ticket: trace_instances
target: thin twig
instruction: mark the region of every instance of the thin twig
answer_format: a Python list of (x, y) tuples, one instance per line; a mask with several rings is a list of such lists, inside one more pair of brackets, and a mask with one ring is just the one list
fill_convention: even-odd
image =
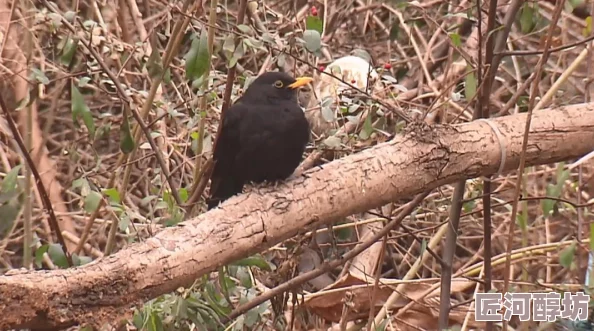
[(68, 250), (63, 236), (60, 229), (58, 221), (53, 209), (50, 199), (41, 179), (41, 177), (29, 153), (26, 148), (19, 131), (1, 94), (0, 95), (0, 106), (5, 114), (10, 130), (22, 153), (35, 179), (35, 182), (42, 200), (45, 209), (48, 213), (49, 224), (52, 230), (56, 235), (57, 239), (63, 250), (69, 266), (73, 266), (72, 258)]
[(448, 328), (449, 324), (450, 298), (452, 271), (453, 259), (456, 247), (457, 236), (462, 206), (461, 202), (464, 194), (466, 180), (460, 180), (455, 184), (450, 209), (449, 224), (443, 251), (441, 278), (440, 301), (439, 330), (443, 330)]
[[(225, 112), (229, 107), (236, 71), (237, 61), (233, 66), (228, 69), (224, 94), (219, 123), (212, 147), (212, 151), (215, 151), (220, 137), (224, 121)], [(200, 184), (198, 181), (194, 183), (195, 189), (192, 191), (191, 198), (188, 202), (188, 206), (194, 205), (197, 200), (192, 199), (199, 199), (206, 186)], [(237, 25), (243, 24), (245, 16), (247, 4), (247, 0), (241, 0), (238, 11)], [(201, 178), (200, 181), (208, 181), (213, 171), (202, 171), (203, 176), (208, 174), (208, 177)], [(218, 27), (209, 22), (205, 23), (212, 31)], [(216, 161), (212, 155), (210, 161), (212, 164), (213, 170), (216, 165)], [(236, 34), (235, 41), (235, 47), (239, 45), (240, 40)]]
[[(30, 268), (33, 266), (33, 256), (32, 252), (33, 244), (33, 224), (32, 220), (33, 198), (31, 188), (31, 170), (28, 165), (25, 169), (25, 196), (23, 218), (23, 229), (24, 233), (23, 242), (23, 267)], [(31, 151), (33, 138), (32, 134), (33, 128), (33, 114), (35, 101), (26, 106), (26, 114), (20, 113), (25, 116), (25, 147), (27, 151)], [(24, 34), (24, 44), (23, 51), (26, 63), (30, 63), (31, 59), (33, 43), (32, 40), (32, 23), (29, 19), (23, 18), (27, 30)], [(23, 8), (27, 13), (30, 9), (28, 2), (22, 2)], [(30, 70), (26, 69), (27, 75)], [(41, 152), (41, 147), (39, 152)]]
[[(234, 65), (228, 70), (222, 106), (220, 118), (215, 139), (213, 143), (212, 150), (215, 151), (219, 140), (223, 125), (224, 121), (225, 111), (229, 108), (230, 102), (236, 71), (236, 65)], [(237, 25), (243, 24), (244, 19), (246, 11), (247, 0), (241, 0), (238, 11)], [(236, 37), (235, 40), (235, 47), (237, 47), (240, 39)], [(216, 166), (216, 161), (213, 157), (213, 167)], [(198, 196), (198, 193), (193, 193), (193, 196)]]
[[(504, 274), (504, 285), (501, 293), (505, 293), (509, 290), (509, 285), (511, 262), (511, 252), (514, 238), (513, 234), (517, 215), (519, 198), (522, 185), (523, 172), (525, 167), (526, 159), (526, 151), (532, 115), (536, 97), (538, 85), (540, 81), (541, 74), (549, 56), (548, 50), (552, 42), (553, 35), (565, 4), (565, 0), (557, 1), (552, 21), (550, 23), (544, 47), (544, 52), (536, 67), (535, 79), (532, 86), (523, 140), (522, 147), (522, 152), (515, 185), (514, 198), (514, 202), (512, 205), (512, 213), (508, 225), (508, 236), (506, 246), (506, 254)], [(504, 319), (503, 324), (503, 330), (507, 331), (508, 321)]]
[[(219, 138), (223, 123), (225, 112), (229, 108), (232, 91), (233, 84), (235, 77), (236, 71), (235, 65), (229, 68), (227, 76), (224, 95), (219, 124), (217, 131), (217, 135), (213, 144), (213, 150), (215, 149)], [(241, 0), (238, 13), (237, 21), (237, 25), (243, 24), (247, 4), (247, 0)], [(235, 41), (235, 46), (237, 46), (240, 40), (238, 37)]]
[[(206, 172), (202, 171), (203, 157), (202, 159), (205, 131), (206, 117), (201, 114), (199, 122), (197, 147), (195, 164), (194, 169), (194, 183), (192, 184), (191, 193), (193, 198), (199, 199), (202, 194), (203, 186), (201, 190), (197, 190), (201, 181), (200, 173), (205, 174)], [(210, 74), (214, 40), (215, 38), (215, 30), (214, 26), (216, 21), (217, 13), (218, 0), (211, 0), (208, 20), (209, 22), (207, 39), (208, 55), (209, 55), (207, 61), (208, 74)], [(207, 102), (207, 95), (205, 92), (208, 88), (209, 79), (203, 79), (204, 81), (200, 87), (201, 98), (200, 96), (199, 109), (206, 114)], [(192, 214), (192, 210), (195, 206), (194, 202), (199, 200), (190, 200), (190, 210), (188, 208), (185, 216), (188, 217)]]
[(431, 192), (430, 190), (416, 195), (414, 199), (402, 207), (401, 212), (383, 228), (373, 236), (363, 243), (347, 253), (341, 258), (323, 264), (311, 271), (302, 274), (268, 291), (249, 302), (236, 308), (224, 319), (224, 323), (234, 319), (244, 313), (279, 294), (285, 292), (319, 276), (343, 264), (357, 256), (386, 235), (400, 224), (402, 220), (412, 212), (424, 199)]
[[(576, 42), (549, 49), (549, 53), (552, 53), (561, 51), (581, 45), (588, 43), (590, 41), (594, 40), (594, 34)], [(528, 50), (523, 51), (502, 51), (495, 54), (501, 56), (522, 56), (539, 55), (545, 52), (542, 50), (534, 50), (536, 51)], [(522, 2), (521, 0), (517, 2)]]
[[(120, 97), (123, 102), (124, 110), (131, 113), (137, 122), (137, 125), (140, 127), (151, 147), (155, 152), (155, 156), (164, 175), (169, 185), (173, 197), (179, 206), (181, 203), (181, 199), (166, 164), (162, 154), (153, 139), (150, 131), (144, 122), (143, 118), (136, 109), (130, 106), (131, 102), (124, 89), (118, 79), (104, 62), (102, 57), (83, 37), (80, 37), (80, 43), (93, 57), (112, 81)], [(47, 8), (60, 15), (61, 21), (72, 33), (76, 33), (76, 29), (69, 21), (65, 19), (59, 11), (48, 3), (47, 0), (43, 0), (43, 1)]]
[[(278, 53), (289, 56), (295, 61), (305, 65), (322, 75), (327, 75), (339, 81), (347, 86), (351, 89), (364, 95), (371, 100), (379, 104), (387, 110), (395, 113), (407, 123), (413, 122), (410, 115), (397, 107), (391, 105), (387, 102), (361, 89), (353, 84), (349, 81), (346, 81), (336, 75), (330, 71), (324, 71), (314, 64), (306, 60), (301, 59), (299, 56), (283, 49), (277, 47), (272, 44), (267, 43), (266, 46), (271, 50)], [(225, 29), (217, 26), (212, 26), (223, 32), (235, 34), (238, 37), (247, 38), (247, 35), (237, 31)], [(202, 24), (211, 25), (207, 22), (201, 21)]]
[[(173, 54), (179, 46), (182, 33), (185, 28), (189, 23), (190, 19), (186, 18), (177, 22), (174, 26), (172, 33), (165, 50), (163, 60), (163, 73), (153, 79), (148, 95), (142, 109), (141, 114), (142, 118), (146, 117), (150, 110), (158, 88), (173, 56)], [(95, 219), (98, 217), (100, 210), (104, 205), (106, 199), (101, 199), (98, 205), (89, 218), (86, 224), (75, 252), (80, 252), (86, 242)], [(116, 178), (119, 173), (118, 169), (127, 162), (129, 155), (131, 159), (135, 159), (135, 153), (137, 149), (135, 148), (130, 155), (121, 153), (116, 163), (115, 170), (109, 178), (107, 187), (113, 187), (115, 183)], [(120, 188), (122, 201), (125, 197), (127, 180), (124, 177), (124, 183)], [(185, 0), (180, 11), (185, 12), (193, 1), (191, 0)], [(138, 124), (133, 130), (133, 137), (136, 142), (139, 137)], [(132, 169), (128, 164), (125, 168), (125, 173), (129, 173), (128, 169)], [(47, 1), (44, 1), (45, 5), (48, 5)], [(116, 223), (113, 225), (117, 227)], [(155, 150), (155, 153), (159, 152)]]

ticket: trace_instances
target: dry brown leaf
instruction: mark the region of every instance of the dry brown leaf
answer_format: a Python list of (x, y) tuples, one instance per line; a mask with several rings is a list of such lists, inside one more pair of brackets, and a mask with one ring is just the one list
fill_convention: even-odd
[[(330, 321), (336, 322), (340, 321), (345, 298), (348, 292), (351, 299), (350, 304), (352, 308), (352, 314), (349, 315), (349, 321), (367, 316), (370, 308), (370, 301), (372, 293), (372, 285), (366, 287), (350, 288), (354, 285), (362, 285), (367, 283), (350, 274), (347, 274), (325, 289), (324, 293), (306, 299), (304, 306), (311, 310), (314, 313)], [(374, 306), (376, 309), (383, 306), (392, 292), (388, 287), (380, 287), (376, 290)], [(394, 309), (403, 307), (408, 303), (408, 299), (402, 298), (389, 308)], [(334, 289), (342, 289), (338, 291), (328, 291)], [(372, 279), (370, 284), (373, 284)]]

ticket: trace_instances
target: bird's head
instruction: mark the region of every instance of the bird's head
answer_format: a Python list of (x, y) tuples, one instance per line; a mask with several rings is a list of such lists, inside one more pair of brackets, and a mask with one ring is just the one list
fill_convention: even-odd
[(272, 100), (277, 99), (296, 100), (299, 88), (306, 85), (312, 81), (313, 79), (309, 77), (304, 77), (294, 78), (289, 74), (282, 72), (266, 72), (259, 76), (252, 82), (244, 94), (242, 98), (259, 100), (272, 99)]

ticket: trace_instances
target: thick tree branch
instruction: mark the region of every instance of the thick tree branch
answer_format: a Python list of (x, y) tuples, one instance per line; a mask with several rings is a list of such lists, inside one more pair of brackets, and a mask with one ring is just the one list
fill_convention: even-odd
[[(301, 176), (282, 184), (278, 189), (262, 188), (230, 199), (217, 208), (172, 228), (168, 228), (143, 243), (135, 244), (112, 255), (78, 268), (54, 271), (15, 271), (0, 278), (0, 329), (29, 327), (46, 328), (84, 323), (101, 323), (133, 305), (190, 284), (198, 277), (230, 262), (265, 249), (314, 225), (326, 223), (440, 186), (463, 179), (492, 174), (499, 170), (501, 154), (500, 144), (494, 130), (486, 122), (473, 122), (456, 126), (416, 127), (403, 136), (306, 172)], [(526, 157), (526, 165), (544, 164), (576, 158), (594, 150), (594, 104), (582, 104), (536, 112), (533, 116)], [(520, 159), (525, 113), (490, 120), (500, 132), (505, 146), (505, 170), (517, 169)]]

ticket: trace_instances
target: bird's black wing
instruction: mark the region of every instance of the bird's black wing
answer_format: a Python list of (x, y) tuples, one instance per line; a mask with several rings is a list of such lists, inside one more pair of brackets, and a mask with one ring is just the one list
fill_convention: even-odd
[[(259, 182), (281, 180), (291, 175), (301, 159), (303, 151), (303, 146), (308, 142), (303, 140), (302, 130), (309, 134), (307, 121), (298, 105), (282, 101), (275, 104), (260, 104), (257, 109), (250, 108), (240, 123), (241, 147), (236, 159), (237, 163), (241, 165), (241, 171), (247, 181)], [(306, 129), (302, 128), (305, 122)], [(303, 122), (299, 121), (303, 117)]]
[(235, 170), (235, 159), (236, 155), (239, 151), (240, 144), (239, 131), (242, 114), (246, 111), (246, 106), (238, 100), (238, 102), (231, 106), (225, 113), (223, 124), (213, 155), (215, 163), (213, 172), (211, 178), (210, 197), (208, 202), (208, 209), (215, 207), (221, 202), (234, 195), (241, 192), (243, 187), (243, 181), (238, 175)]

